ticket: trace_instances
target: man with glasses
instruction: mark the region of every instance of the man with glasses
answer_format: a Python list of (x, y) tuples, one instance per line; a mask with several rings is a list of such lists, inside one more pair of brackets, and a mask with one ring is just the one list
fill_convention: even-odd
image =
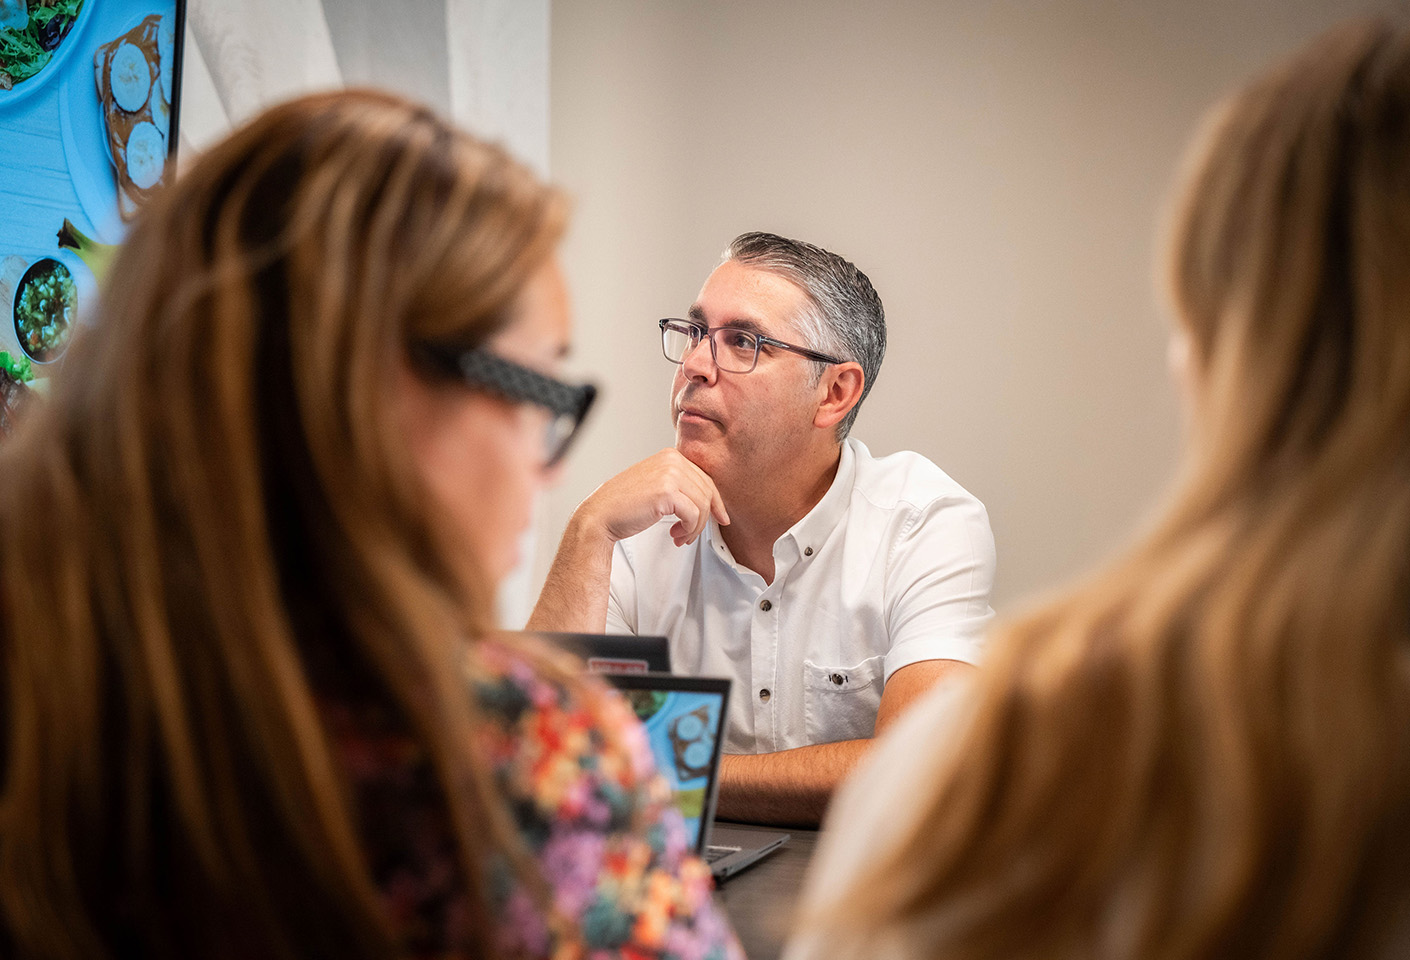
[(983, 505), (924, 457), (908, 451), (877, 459), (847, 434), (882, 362), (886, 338), (883, 305), (866, 276), (844, 259), (813, 245), (760, 232), (737, 237), (684, 318), (658, 321), (664, 356), (677, 365), (670, 398), (677, 443), (611, 479), (580, 505), (566, 531), (530, 625), (532, 629), (667, 635), (679, 672), (733, 678), (718, 810), (722, 817), (759, 822), (806, 824), (818, 822), (833, 789), (861, 756), (871, 737), (938, 680), (977, 660), (988, 621), (995, 560), (992, 536)]

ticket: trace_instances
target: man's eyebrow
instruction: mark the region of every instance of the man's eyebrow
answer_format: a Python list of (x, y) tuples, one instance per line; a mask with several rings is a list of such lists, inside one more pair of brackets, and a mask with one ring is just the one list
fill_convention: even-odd
[[(716, 326), (739, 329), (759, 335), (765, 335), (763, 325), (754, 320), (746, 317), (740, 317)], [(704, 327), (709, 327), (704, 311), (697, 303), (688, 310), (688, 318)]]
[(764, 329), (762, 325), (756, 321), (748, 318), (737, 318), (727, 323), (720, 325), (736, 329), (741, 329), (759, 335), (764, 335)]

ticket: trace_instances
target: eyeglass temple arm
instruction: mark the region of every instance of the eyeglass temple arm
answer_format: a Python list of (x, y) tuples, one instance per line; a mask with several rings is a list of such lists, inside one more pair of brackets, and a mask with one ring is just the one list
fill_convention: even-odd
[(783, 342), (762, 334), (753, 334), (759, 343), (766, 343), (776, 347), (791, 351), (817, 361), (832, 364), (840, 364), (846, 361), (799, 346)]

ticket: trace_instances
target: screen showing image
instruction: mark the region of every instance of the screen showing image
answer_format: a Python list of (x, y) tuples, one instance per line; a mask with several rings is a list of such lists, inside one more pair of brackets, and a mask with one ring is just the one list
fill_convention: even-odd
[(658, 768), (673, 789), (676, 804), (685, 819), (688, 842), (697, 849), (708, 795), (710, 767), (715, 753), (717, 735), (721, 725), (722, 696), (717, 693), (687, 691), (623, 690), (625, 695), (645, 727)]
[(0, 371), (21, 382), (50, 375), (62, 357), (76, 325), (91, 321), (96, 292), (96, 275), (138, 211), (174, 174), (184, 12), (184, 0), (0, 0), (0, 237)]

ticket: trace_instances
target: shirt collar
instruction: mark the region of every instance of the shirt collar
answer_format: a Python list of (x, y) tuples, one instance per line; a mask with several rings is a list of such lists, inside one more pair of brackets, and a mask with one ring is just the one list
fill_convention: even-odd
[(843, 519), (849, 505), (854, 484), (856, 468), (856, 455), (849, 440), (840, 444), (840, 457), (834, 478), (828, 490), (813, 508), (780, 538), (780, 542), (792, 539), (800, 555), (809, 548), (816, 551)]

